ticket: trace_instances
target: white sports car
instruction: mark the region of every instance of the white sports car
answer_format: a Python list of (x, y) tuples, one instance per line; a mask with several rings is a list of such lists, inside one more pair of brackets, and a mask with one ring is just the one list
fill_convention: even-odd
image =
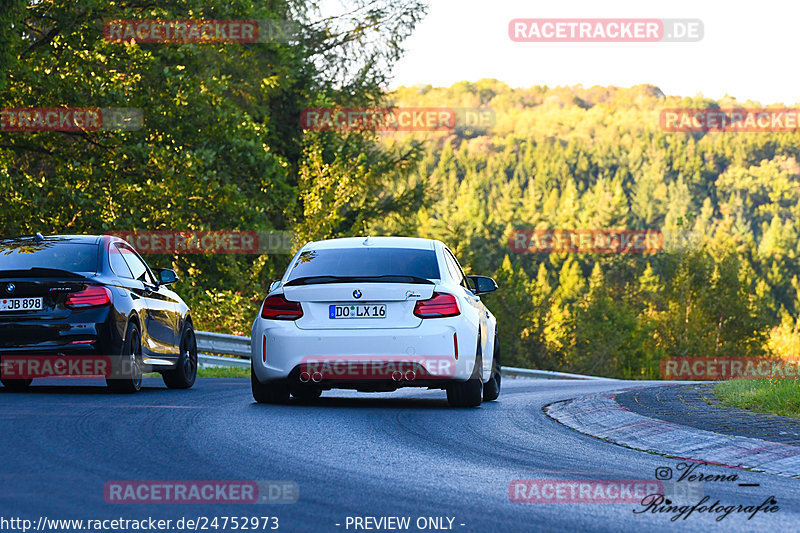
[(442, 242), (428, 239), (396, 237), (358, 237), (307, 243), (296, 253), (282, 279), (273, 283), (252, 328), (252, 353), (251, 376), (253, 397), (260, 403), (284, 403), (291, 396), (308, 400), (318, 398), (323, 390), (346, 388), (366, 392), (385, 392), (408, 386), (446, 390), (450, 406), (473, 407), (498, 398), (502, 381), (495, 319), (478, 296), (498, 289), (493, 279), (482, 276), (466, 276), (452, 252)]

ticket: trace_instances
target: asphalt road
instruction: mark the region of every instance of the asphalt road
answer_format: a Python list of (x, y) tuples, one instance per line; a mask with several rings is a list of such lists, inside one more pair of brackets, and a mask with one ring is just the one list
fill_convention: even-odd
[[(410, 516), (409, 531), (417, 531), (418, 518), (451, 517), (453, 531), (704, 531), (710, 528), (728, 531), (796, 530), (800, 520), (800, 480), (753, 472), (702, 465), (703, 474), (738, 474), (739, 482), (706, 482), (702, 492), (723, 505), (755, 505), (774, 495), (780, 510), (750, 519), (736, 512), (717, 522), (719, 515), (697, 514), (672, 522), (670, 514), (634, 513), (645, 508), (636, 503), (516, 503), (509, 500), (509, 482), (518, 479), (597, 480), (653, 480), (658, 467), (676, 467), (681, 461), (627, 449), (578, 433), (551, 420), (541, 411), (544, 404), (585, 394), (646, 383), (530, 380), (505, 380), (500, 399), (477, 409), (449, 409), (442, 391), (405, 390), (390, 394), (360, 394), (348, 391), (328, 392), (314, 405), (263, 406), (253, 403), (247, 380), (203, 379), (190, 391), (169, 391), (156, 379), (148, 379), (140, 395), (113, 396), (97, 381), (36, 382), (30, 393), (13, 394), (0, 387), (0, 529), (3, 519), (22, 518), (37, 524), (42, 515), (50, 519), (181, 519), (278, 516), (280, 531), (366, 531), (347, 524), (348, 517)], [(103, 498), (106, 482), (135, 480), (290, 480), (299, 484), (299, 502), (285, 505), (206, 505), (110, 504)], [(759, 483), (758, 487), (741, 487), (738, 483)]]

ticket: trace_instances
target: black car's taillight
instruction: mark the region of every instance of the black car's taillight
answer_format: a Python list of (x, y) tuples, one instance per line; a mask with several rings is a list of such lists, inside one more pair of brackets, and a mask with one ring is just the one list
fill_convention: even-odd
[(90, 285), (78, 292), (69, 294), (65, 303), (65, 306), (72, 309), (80, 309), (109, 306), (112, 301), (112, 296), (110, 290), (105, 287)]
[(421, 318), (437, 318), (457, 316), (461, 313), (456, 299), (454, 295), (443, 293), (438, 293), (434, 292), (431, 299), (425, 300), (417, 300), (414, 310), (414, 315)]
[(286, 300), (282, 295), (274, 295), (266, 298), (263, 305), (262, 310), (261, 317), (266, 319), (277, 320), (296, 320), (303, 316), (302, 308), (300, 303)]

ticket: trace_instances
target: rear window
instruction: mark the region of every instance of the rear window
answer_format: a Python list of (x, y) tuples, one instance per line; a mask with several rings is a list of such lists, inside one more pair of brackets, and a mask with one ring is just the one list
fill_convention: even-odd
[(97, 269), (97, 260), (98, 246), (94, 244), (46, 241), (41, 243), (28, 242), (22, 241), (7, 242), (0, 241), (0, 270), (28, 270), (34, 268), (66, 270), (72, 272), (94, 273)]
[(426, 279), (440, 279), (440, 275), (435, 251), (415, 249), (362, 247), (358, 248), (311, 250), (303, 252), (292, 266), (287, 282), (303, 277), (327, 276), (368, 278), (383, 276), (408, 276)]

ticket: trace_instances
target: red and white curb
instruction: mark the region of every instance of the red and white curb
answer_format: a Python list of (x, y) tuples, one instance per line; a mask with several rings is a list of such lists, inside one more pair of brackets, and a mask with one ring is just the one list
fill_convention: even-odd
[(678, 458), (736, 468), (757, 470), (785, 476), (800, 477), (800, 447), (745, 437), (729, 436), (646, 417), (629, 411), (613, 400), (618, 391), (591, 395), (555, 403), (545, 407), (546, 414), (557, 421), (584, 434), (604, 439), (613, 443), (639, 450), (653, 452)]

